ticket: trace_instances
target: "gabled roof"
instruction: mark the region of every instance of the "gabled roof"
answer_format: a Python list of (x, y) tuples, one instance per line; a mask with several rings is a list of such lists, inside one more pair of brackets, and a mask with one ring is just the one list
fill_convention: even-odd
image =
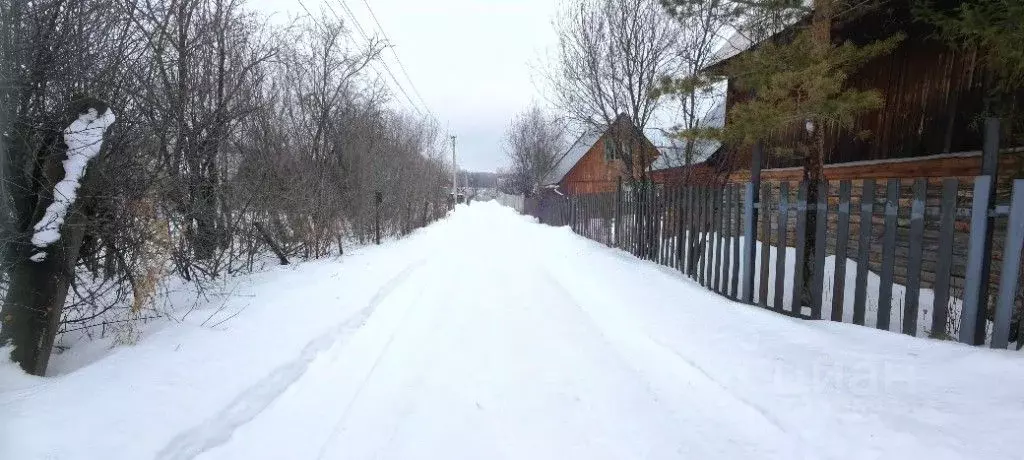
[[(809, 14), (796, 14), (790, 17), (783, 19), (783, 23), (776, 26), (770, 26), (773, 30), (762, 32), (763, 36), (755, 39), (752, 37), (757, 26), (752, 26), (748, 23), (733, 29), (733, 33), (723, 41), (722, 45), (715, 51), (705, 67), (705, 69), (713, 68), (723, 64), (731, 58), (781, 34), (801, 22), (809, 19)], [(802, 3), (805, 8), (813, 7), (813, 0), (803, 0)]]
[(601, 137), (603, 133), (593, 130), (589, 130), (578, 137), (576, 141), (560, 156), (551, 172), (547, 176), (544, 181), (544, 185), (554, 185), (559, 183), (568, 173), (583, 157), (590, 149)]
[[(660, 155), (652, 165), (652, 171), (657, 171), (677, 167), (684, 166), (684, 156), (687, 145), (687, 141), (678, 141), (676, 145), (659, 147)], [(708, 139), (699, 139), (694, 142), (694, 148), (692, 160), (694, 164), (703, 162), (710, 158), (722, 145), (720, 141)]]
[[(654, 171), (683, 166), (683, 157), (688, 141), (684, 140), (674, 140), (671, 145), (659, 147), (660, 155), (651, 166)], [(696, 139), (694, 143), (693, 162), (698, 163), (704, 161), (711, 157), (722, 145), (720, 141), (711, 139)], [(703, 118), (698, 125), (702, 127), (724, 127), (726, 112), (726, 101), (720, 101)]]

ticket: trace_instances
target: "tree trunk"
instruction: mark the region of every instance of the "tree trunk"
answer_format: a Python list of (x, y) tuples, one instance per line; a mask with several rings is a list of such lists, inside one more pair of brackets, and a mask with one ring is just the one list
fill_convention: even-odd
[(13, 270), (9, 291), (0, 314), (4, 319), (4, 326), (0, 335), (0, 342), (10, 342), (14, 347), (10, 357), (28, 373), (43, 376), (45, 372), (59, 326), (63, 308), (70, 285), (73, 279), (74, 267), (85, 231), (85, 217), (78, 208), (70, 213), (62, 228), (62, 239), (48, 247), (46, 259), (40, 262), (31, 261), (29, 257), (33, 247), (26, 242), (17, 255), (18, 259)]
[[(45, 248), (45, 258), (38, 262), (28, 259), (36, 249), (31, 242), (31, 231), (23, 232), (12, 255), (14, 262), (8, 291), (0, 313), (4, 325), (0, 330), (0, 343), (11, 343), (14, 347), (10, 357), (26, 371), (35, 375), (44, 375), (59, 325), (65, 300), (74, 275), (74, 267), (79, 255), (85, 232), (86, 217), (83, 212), (85, 202), (90, 194), (88, 182), (83, 178), (78, 193), (79, 198), (71, 204), (60, 230), (60, 239)], [(35, 173), (39, 180), (34, 204), (28, 212), (30, 224), (24, 226), (25, 231), (31, 229), (31, 224), (45, 217), (46, 209), (53, 201), (54, 186), (64, 178), (63, 162), (66, 157), (66, 146), (60, 142), (49, 142), (35, 155), (44, 156), (41, 169)], [(93, 164), (88, 177), (96, 177)]]
[[(818, 193), (820, 184), (825, 180), (824, 170), (825, 128), (818, 120), (807, 120), (808, 128), (802, 135), (808, 140), (805, 141), (804, 162), (802, 174), (803, 182), (807, 184), (807, 204), (817, 203), (819, 198)], [(798, 262), (803, 264), (803, 283), (799, 286), (801, 305), (814, 305), (812, 284), (814, 269), (814, 257), (817, 245), (816, 237), (817, 213), (809, 210), (806, 215), (804, 234), (805, 239), (803, 260)], [(812, 25), (812, 31), (816, 44), (814, 52), (821, 53), (822, 57), (831, 50), (832, 0), (814, 0), (815, 8)]]
[(288, 265), (289, 261), (281, 246), (275, 241), (265, 227), (260, 222), (254, 221), (253, 225), (264, 241), (279, 259), (280, 265)]

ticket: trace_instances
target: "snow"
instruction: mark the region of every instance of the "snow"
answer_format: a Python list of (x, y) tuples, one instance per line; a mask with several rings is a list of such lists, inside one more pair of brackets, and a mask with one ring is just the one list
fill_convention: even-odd
[(66, 217), (69, 209), (75, 202), (81, 178), (85, 175), (88, 162), (99, 153), (103, 135), (107, 127), (115, 121), (115, 115), (109, 108), (100, 116), (94, 108), (90, 108), (67, 127), (64, 132), (64, 140), (68, 147), (67, 159), (63, 161), (65, 176), (54, 188), (52, 203), (47, 207), (43, 216), (34, 226), (34, 232), (31, 241), (38, 251), (29, 258), (38, 263), (46, 258), (45, 248), (61, 238), (60, 229)]
[(343, 258), (283, 267), (240, 279), (236, 295), (204, 308), (240, 313), (218, 327), (200, 326), (207, 310), (145, 333), (136, 346), (117, 348), (99, 360), (59, 377), (31, 378), (0, 365), (0, 458), (208, 459), (421, 458), (781, 458), (1022, 458), (1017, 433), (1024, 420), (1024, 362), (1020, 354), (910, 337), (847, 324), (798, 320), (718, 297), (671, 270), (574, 235), (568, 228), (545, 227), (494, 202), (476, 202), (403, 240), (352, 252)]

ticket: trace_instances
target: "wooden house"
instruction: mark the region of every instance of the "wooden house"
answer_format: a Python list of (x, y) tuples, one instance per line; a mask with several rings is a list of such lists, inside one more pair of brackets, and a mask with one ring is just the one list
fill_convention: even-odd
[[(849, 216), (850, 235), (862, 235), (861, 225), (870, 226), (868, 269), (877, 273), (881, 270), (884, 224), (880, 213), (886, 207), (885, 186), (893, 179), (899, 179), (894, 281), (905, 284), (908, 263), (910, 212), (915, 178), (926, 178), (927, 188), (921, 286), (931, 288), (936, 280), (936, 255), (942, 248), (937, 237), (937, 212), (944, 178), (957, 179), (955, 234), (951, 242), (952, 262), (950, 285), (956, 298), (964, 289), (969, 226), (964, 216), (970, 213), (974, 177), (981, 174), (982, 118), (986, 88), (984, 72), (975, 54), (954, 48), (937, 38), (931, 25), (914, 20), (910, 1), (887, 1), (866, 14), (833, 24), (833, 40), (864, 44), (900, 33), (906, 36), (890, 54), (876, 57), (848, 76), (847, 83), (853, 87), (879, 90), (885, 102), (881, 108), (859, 116), (851, 129), (826, 127), (824, 175), (828, 181), (827, 254), (835, 254), (840, 181), (851, 181), (855, 203), (871, 202), (876, 212), (870, 221), (862, 222), (856, 212)], [(781, 153), (793, 150), (804, 126), (802, 122), (767, 140), (761, 166), (761, 201), (763, 206), (757, 238), (774, 245), (779, 244), (779, 222), (780, 182), (789, 182), (788, 199), (792, 202), (802, 171), (802, 159)], [(703, 161), (688, 167), (664, 168), (651, 174), (660, 183), (698, 185), (748, 182), (751, 173), (751, 147), (723, 146)], [(998, 158), (997, 204), (1006, 202), (1013, 179), (1024, 177), (1024, 148), (1004, 138)], [(1001, 217), (994, 220), (993, 255), (989, 262), (992, 272), (990, 293), (996, 292), (1006, 231), (1006, 219)], [(729, 81), (726, 97), (726, 125), (735, 106), (752, 96)], [(783, 241), (795, 242), (796, 214), (789, 212), (784, 219), (787, 237)], [(714, 66), (723, 66), (747, 50), (726, 54)], [(862, 186), (869, 181), (879, 184), (865, 201)], [(806, 21), (776, 35), (772, 40), (784, 40)], [(1014, 100), (1018, 107), (1024, 100), (1024, 91), (1019, 89)], [(938, 0), (940, 6), (953, 8), (957, 1)], [(851, 249), (860, 244), (854, 236), (845, 241)], [(1024, 294), (1018, 294), (1017, 307), (1024, 310)]]
[[(630, 174), (636, 179), (645, 178), (646, 172), (659, 156), (659, 152), (652, 143), (631, 120), (628, 116), (620, 115), (611, 126), (602, 132), (589, 131), (579, 136), (566, 152), (560, 156), (554, 168), (545, 181), (545, 186), (566, 195), (574, 195), (615, 191), (619, 178), (628, 179)], [(632, 167), (627, 169), (625, 162), (631, 159)]]
[[(833, 40), (864, 44), (900, 33), (906, 36), (891, 53), (874, 58), (848, 77), (848, 85), (879, 90), (884, 98), (884, 107), (859, 116), (850, 130), (827, 126), (824, 157), (828, 179), (854, 179), (896, 177), (966, 177), (980, 174), (981, 122), (984, 101), (985, 83), (977, 56), (970, 52), (954, 49), (935, 37), (935, 31), (930, 25), (914, 20), (910, 1), (887, 1), (866, 14), (833, 24)], [(702, 164), (663, 172), (659, 176), (662, 182), (680, 182), (683, 176), (692, 176), (700, 182), (717, 179), (742, 180), (750, 166), (750, 150), (726, 146)], [(766, 141), (762, 178), (768, 180), (793, 180), (792, 168), (800, 168), (802, 160), (775, 152), (793, 149), (804, 127), (802, 123)], [(1020, 176), (1024, 159), (1020, 153), (1009, 153), (1000, 159), (1001, 178)], [(726, 104), (727, 113), (750, 96), (729, 81)], [(747, 50), (727, 54), (712, 66), (723, 66)], [(782, 40), (791, 35), (792, 28), (775, 36), (772, 40)], [(941, 0), (940, 5), (952, 7), (958, 2)], [(1024, 90), (1016, 100), (1024, 101)]]

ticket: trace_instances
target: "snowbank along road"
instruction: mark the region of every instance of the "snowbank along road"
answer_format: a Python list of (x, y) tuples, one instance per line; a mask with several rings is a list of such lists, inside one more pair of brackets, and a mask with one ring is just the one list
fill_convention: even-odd
[(60, 376), (37, 379), (18, 374), (11, 365), (0, 370), (0, 458), (209, 459), (520, 458), (524, 459), (743, 458), (871, 459), (880, 458), (1023, 458), (1019, 433), (1024, 424), (1024, 366), (1021, 354), (918, 339), (844, 324), (800, 321), (721, 299), (669, 270), (573, 235), (568, 229), (542, 226), (494, 203), (474, 203), (408, 238), (340, 259), (282, 268), (244, 279), (226, 307), (240, 314), (215, 329), (186, 321), (149, 331), (140, 342)]

